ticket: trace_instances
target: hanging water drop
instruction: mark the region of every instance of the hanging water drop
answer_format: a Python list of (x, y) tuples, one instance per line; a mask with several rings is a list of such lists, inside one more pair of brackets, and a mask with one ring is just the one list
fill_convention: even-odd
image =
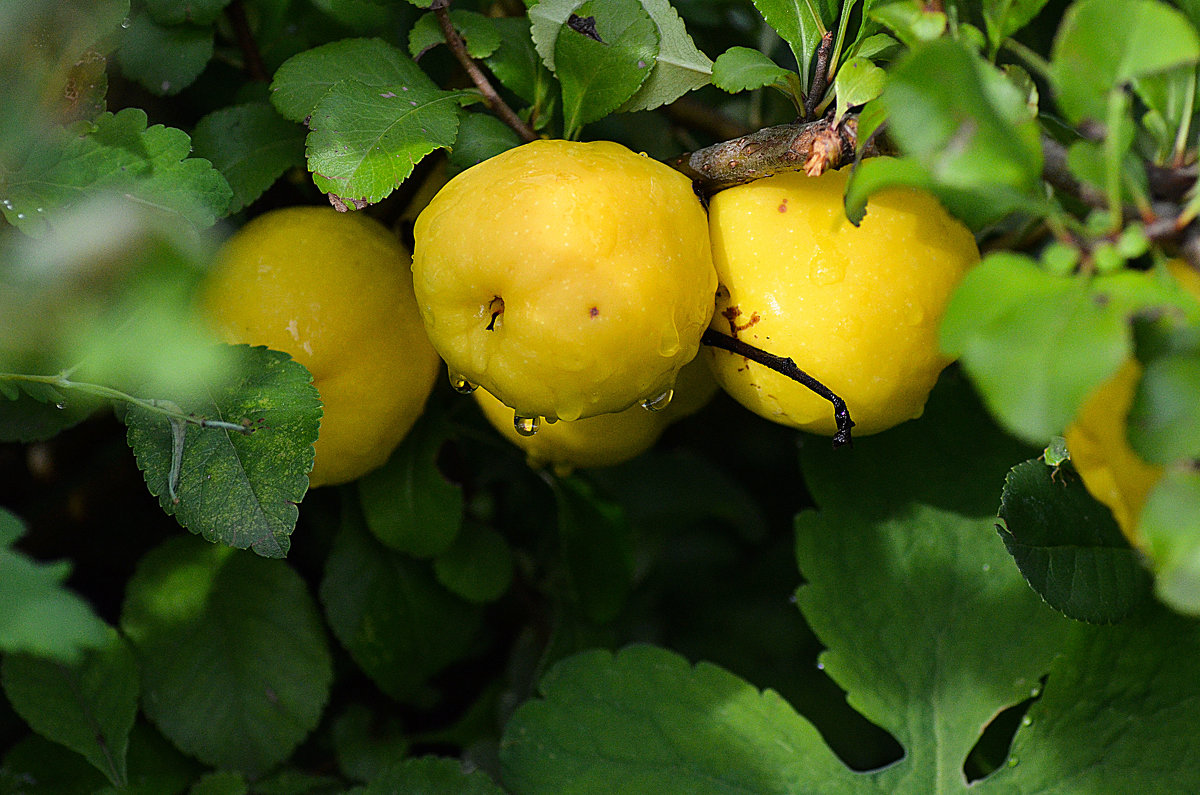
[(55, 408), (59, 410), (63, 410), (66, 408), (65, 403), (61, 402), (59, 402), (55, 404)]
[(449, 378), (452, 388), (457, 392), (461, 394), (469, 394), (475, 391), (477, 385), (471, 383), (463, 376), (459, 373), (449, 371)]
[(669, 388), (656, 396), (642, 401), (642, 408), (652, 412), (660, 411), (666, 408), (671, 402), (674, 393), (673, 389)]
[(131, 20), (127, 17), (122, 20), (120, 24), (121, 29), (126, 29), (130, 28), (131, 24)]
[(514, 429), (516, 433), (522, 436), (532, 436), (537, 433), (540, 423), (540, 418), (535, 416), (531, 417), (514, 416)]
[(1031, 726), (1033, 722), (1032, 718), (1027, 715), (1022, 718), (1021, 723), (1022, 727), (1027, 727)]

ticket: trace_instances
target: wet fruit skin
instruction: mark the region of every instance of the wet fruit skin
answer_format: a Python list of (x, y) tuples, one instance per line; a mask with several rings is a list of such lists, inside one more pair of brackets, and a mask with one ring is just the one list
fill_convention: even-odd
[(668, 167), (614, 143), (541, 140), (510, 150), (455, 176), (423, 210), (415, 225), (414, 286), (428, 335), (454, 377), (485, 388), (521, 416), (571, 420), (620, 411), (670, 390), (679, 369), (694, 357), (713, 310), (716, 276), (711, 260), (705, 214), (688, 178)]
[[(929, 392), (949, 360), (939, 351), (937, 331), (952, 290), (980, 256), (972, 235), (929, 194), (911, 189), (890, 189), (872, 196), (863, 222), (856, 228), (845, 218), (842, 198), (849, 171), (830, 171), (816, 178), (799, 173), (781, 174), (722, 191), (710, 203), (710, 225), (714, 259), (721, 285), (711, 327), (775, 354), (789, 358), (845, 400), (859, 436), (879, 432), (921, 414)], [(770, 420), (818, 434), (834, 435), (836, 428), (830, 404), (795, 382), (735, 354), (710, 348), (714, 372), (721, 386), (746, 407)]]
[(706, 405), (718, 390), (705, 359), (699, 356), (680, 370), (672, 401), (661, 411), (648, 411), (637, 404), (620, 412), (597, 415), (579, 420), (542, 423), (537, 433), (528, 437), (514, 431), (514, 411), (482, 388), (475, 390), (474, 395), (487, 420), (508, 440), (525, 451), (529, 465), (535, 468), (549, 466), (562, 474), (577, 468), (613, 466), (634, 458), (652, 447), (670, 425), (698, 411)]
[(412, 291), (408, 252), (385, 226), (365, 215), (318, 207), (292, 207), (268, 212), (250, 221), (223, 244), (200, 298), (205, 317), (226, 342), (262, 345), (288, 353), (310, 370), (324, 406), (313, 469), (310, 478), (311, 487), (348, 482), (383, 464), (422, 412), (440, 368), (440, 361), (425, 336)]

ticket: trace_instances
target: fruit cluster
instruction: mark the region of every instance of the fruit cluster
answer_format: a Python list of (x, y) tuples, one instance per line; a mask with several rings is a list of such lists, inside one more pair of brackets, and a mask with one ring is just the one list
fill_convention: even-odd
[(619, 463), (651, 447), (669, 423), (699, 409), (720, 387), (749, 409), (775, 422), (829, 436), (839, 432), (827, 398), (746, 354), (746, 346), (792, 359), (847, 404), (858, 434), (875, 433), (919, 415), (938, 375), (948, 362), (938, 349), (936, 331), (951, 292), (978, 255), (972, 235), (929, 195), (905, 188), (874, 195), (861, 226), (850, 225), (841, 206), (847, 173), (779, 175), (721, 191), (706, 210), (688, 176), (615, 143), (539, 140), (500, 154), (452, 178), (416, 218), (410, 280), (408, 255), (385, 229), (363, 216), (313, 209), (278, 210), (250, 222), (227, 243), (204, 304), (228, 340), (264, 344), (290, 353), (311, 369), (325, 408), (312, 484), (345, 482), (382, 463), (422, 410), (439, 356), (458, 391), (473, 392), (485, 415), (535, 463), (565, 468)]

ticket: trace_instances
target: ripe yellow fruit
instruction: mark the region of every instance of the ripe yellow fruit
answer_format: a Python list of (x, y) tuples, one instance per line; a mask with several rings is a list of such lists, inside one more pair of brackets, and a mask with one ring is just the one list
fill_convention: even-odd
[(296, 207), (270, 211), (250, 221), (224, 243), (201, 294), (201, 306), (208, 320), (227, 342), (261, 345), (288, 353), (310, 370), (324, 407), (310, 486), (348, 482), (383, 464), (422, 412), (441, 363), (424, 334), (411, 284), (409, 254), (390, 231), (369, 216), (318, 207)]
[(524, 417), (572, 420), (620, 411), (668, 392), (681, 366), (693, 359), (712, 312), (717, 281), (709, 250), (706, 215), (687, 178), (669, 167), (610, 142), (583, 143), (543, 139), (508, 151), (454, 176), (422, 212), (415, 225), (414, 285), (429, 338), (448, 366), (453, 381), (481, 386)]
[(578, 420), (543, 424), (535, 435), (519, 435), (514, 428), (514, 411), (482, 388), (475, 390), (474, 395), (486, 418), (503, 436), (526, 452), (528, 464), (536, 469), (548, 465), (563, 474), (577, 468), (612, 466), (633, 459), (653, 446), (671, 424), (700, 410), (711, 400), (718, 388), (703, 357), (698, 357), (680, 370), (671, 402), (662, 410), (650, 411), (636, 405), (619, 412), (598, 415)]
[[(872, 196), (862, 225), (854, 228), (844, 216), (843, 195), (848, 172), (831, 170), (816, 178), (797, 173), (776, 175), (717, 193), (710, 204), (710, 225), (714, 259), (721, 286), (711, 327), (776, 355), (786, 356), (845, 400), (858, 435), (876, 433), (921, 414), (930, 390), (949, 361), (938, 348), (938, 328), (952, 290), (980, 256), (972, 235), (929, 194), (911, 189), (890, 189)], [(767, 420), (831, 436), (836, 430), (831, 405), (792, 380), (728, 351), (709, 349), (718, 383), (738, 401)]]

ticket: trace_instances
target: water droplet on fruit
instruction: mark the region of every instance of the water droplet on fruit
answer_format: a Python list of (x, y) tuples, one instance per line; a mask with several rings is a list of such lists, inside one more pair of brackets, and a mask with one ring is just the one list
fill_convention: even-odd
[(669, 388), (654, 397), (641, 401), (642, 408), (652, 412), (660, 411), (666, 408), (671, 402), (674, 393), (673, 389)]
[(457, 392), (461, 394), (469, 394), (475, 391), (477, 385), (471, 383), (463, 376), (459, 373), (451, 371), (449, 374), (449, 378), (452, 388)]
[(924, 322), (926, 317), (924, 309), (919, 306), (909, 306), (905, 320), (909, 326), (919, 326)]
[(532, 436), (537, 433), (540, 425), (540, 418), (535, 416), (531, 417), (514, 416), (514, 429), (516, 433), (522, 436)]
[(559, 420), (558, 416), (553, 417), (549, 416), (545, 416), (541, 419), (547, 424), (556, 424)]

